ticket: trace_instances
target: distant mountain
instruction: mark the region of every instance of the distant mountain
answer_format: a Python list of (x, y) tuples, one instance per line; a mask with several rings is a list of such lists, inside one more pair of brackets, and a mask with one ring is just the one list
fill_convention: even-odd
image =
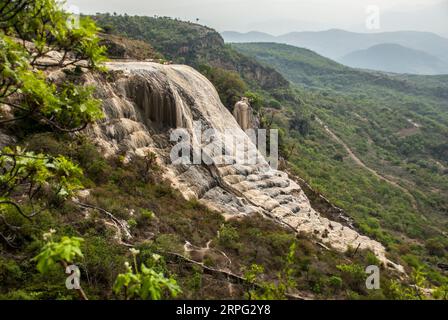
[[(448, 206), (448, 179), (445, 168), (448, 168), (448, 75), (427, 76), (402, 74), (356, 69), (339, 64), (308, 50), (289, 45), (273, 43), (231, 44), (240, 53), (250, 56), (275, 69), (293, 83), (292, 87), (297, 89), (301, 100), (299, 104), (290, 108), (301, 120), (309, 116), (311, 130), (324, 130), (321, 136), (315, 131), (307, 137), (301, 137), (297, 140), (297, 156), (291, 161), (298, 170), (309, 172), (311, 167), (316, 166), (309, 176), (320, 181), (323, 190), (332, 190), (331, 195), (340, 192), (337, 199), (344, 199), (343, 192), (351, 194), (343, 201), (352, 202), (357, 214), (362, 206), (372, 205), (383, 210), (381, 222), (386, 221), (395, 210), (375, 205), (386, 199), (387, 192), (379, 192), (377, 200), (373, 198), (376, 191), (370, 191), (371, 186), (377, 186), (379, 182), (374, 182), (357, 192), (370, 173), (358, 179), (354, 162), (343, 160), (347, 167), (332, 170), (330, 162), (323, 162), (320, 157), (328, 151), (331, 158), (344, 143), (361, 161), (386, 177), (392, 177), (413, 194), (417, 194), (418, 187), (430, 199), (434, 194), (434, 183), (441, 191), (438, 196), (442, 204), (440, 211), (440, 217), (446, 217)], [(415, 171), (408, 170), (410, 166), (418, 163), (443, 163), (443, 169), (435, 176), (420, 173), (423, 168), (416, 164)], [(284, 135), (294, 140), (294, 130), (304, 130), (302, 121), (289, 123), (290, 130)], [(278, 124), (280, 128), (288, 128), (283, 116), (278, 116)], [(333, 132), (340, 147), (327, 145), (334, 137), (328, 132)], [(428, 207), (428, 211), (417, 209), (417, 215), (437, 210)], [(412, 203), (405, 212), (413, 212)], [(426, 222), (422, 222), (422, 229), (427, 230)], [(368, 201), (359, 200), (365, 196), (370, 197)], [(397, 197), (392, 199), (395, 206)]]
[(234, 49), (243, 54), (256, 59), (267, 66), (272, 67), (293, 83), (301, 86), (315, 89), (334, 90), (346, 94), (364, 95), (368, 91), (370, 96), (375, 91), (381, 90), (377, 98), (381, 97), (389, 90), (393, 90), (395, 96), (399, 93), (414, 95), (437, 97), (441, 99), (448, 99), (447, 85), (448, 81), (448, 75), (429, 76), (415, 75), (406, 75), (362, 70), (348, 67), (324, 57), (310, 50), (289, 45), (273, 43), (240, 43), (231, 45)]
[(444, 38), (433, 33), (425, 32), (406, 31), (377, 33), (357, 33), (334, 29), (316, 32), (294, 32), (283, 35), (277, 37), (264, 34), (264, 38), (250, 36), (255, 32), (243, 34), (231, 33), (232, 37), (228, 37), (228, 32), (222, 35), (226, 42), (271, 42), (282, 43), (305, 48), (312, 50), (324, 56), (334, 60), (338, 60), (355, 51), (364, 50), (377, 45), (387, 43), (392, 43), (400, 45), (407, 48), (426, 52), (426, 53), (446, 62), (448, 62), (448, 39)]
[(359, 50), (349, 54), (338, 61), (351, 67), (385, 71), (389, 72), (432, 75), (441, 74), (448, 74), (448, 63), (447, 63), (436, 57), (421, 51), (407, 48), (397, 44), (379, 44), (364, 50)]
[(221, 34), (225, 42), (231, 43), (235, 43), (258, 42), (276, 42), (276, 37), (272, 35), (266, 33), (254, 31), (246, 33), (242, 33), (231, 31), (225, 31), (221, 33)]

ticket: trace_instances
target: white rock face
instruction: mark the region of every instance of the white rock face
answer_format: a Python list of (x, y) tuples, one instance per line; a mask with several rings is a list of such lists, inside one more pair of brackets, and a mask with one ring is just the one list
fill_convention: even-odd
[(114, 83), (107, 83), (93, 77), (89, 80), (98, 87), (99, 97), (103, 99), (106, 119), (92, 127), (89, 132), (103, 149), (106, 156), (121, 152), (140, 154), (148, 150), (156, 153), (160, 162), (166, 169), (165, 175), (186, 198), (197, 198), (212, 208), (221, 211), (227, 216), (249, 215), (256, 212), (275, 219), (280, 223), (290, 226), (298, 232), (303, 232), (313, 235), (326, 245), (343, 252), (350, 248), (370, 249), (385, 263), (398, 269), (402, 266), (395, 266), (385, 257), (385, 249), (380, 243), (360, 234), (349, 228), (323, 217), (311, 207), (309, 200), (299, 186), (288, 178), (287, 174), (271, 168), (264, 158), (258, 154), (255, 146), (251, 143), (239, 144), (238, 147), (251, 152), (255, 160), (252, 165), (235, 165), (235, 155), (230, 154), (226, 158), (230, 164), (217, 164), (220, 155), (211, 150), (203, 153), (214, 162), (209, 165), (172, 165), (169, 155), (174, 143), (169, 140), (170, 132), (176, 128), (184, 128), (192, 134), (194, 121), (199, 121), (204, 129), (213, 128), (217, 131), (213, 144), (218, 144), (227, 138), (249, 139), (235, 119), (222, 104), (214, 87), (206, 78), (192, 68), (182, 65), (164, 65), (147, 62), (133, 63), (108, 63), (110, 69), (123, 71)]
[(233, 114), (237, 122), (240, 126), (242, 130), (246, 131), (247, 129), (251, 129), (252, 117), (252, 110), (250, 106), (247, 98), (243, 98), (243, 99), (235, 104)]

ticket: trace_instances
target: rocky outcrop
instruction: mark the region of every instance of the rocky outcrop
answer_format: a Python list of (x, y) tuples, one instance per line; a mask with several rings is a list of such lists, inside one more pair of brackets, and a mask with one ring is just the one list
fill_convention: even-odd
[(241, 129), (245, 131), (248, 129), (253, 129), (252, 126), (253, 121), (252, 117), (252, 113), (253, 113), (252, 109), (247, 98), (242, 98), (242, 100), (236, 103), (234, 107), (233, 114), (238, 124), (241, 128)]
[[(161, 165), (166, 169), (165, 176), (187, 198), (197, 198), (211, 208), (221, 211), (228, 217), (234, 217), (259, 213), (293, 229), (297, 232), (304, 232), (315, 237), (326, 245), (340, 251), (346, 251), (349, 247), (372, 250), (383, 262), (391, 264), (385, 256), (385, 248), (379, 243), (339, 223), (325, 218), (312, 208), (309, 201), (299, 185), (290, 179), (286, 173), (272, 169), (266, 160), (258, 151), (234, 118), (222, 104), (214, 87), (207, 79), (190, 67), (182, 65), (163, 65), (152, 63), (109, 63), (108, 67), (116, 73), (114, 83), (90, 76), (89, 81), (97, 85), (99, 97), (103, 99), (106, 118), (89, 129), (89, 133), (103, 149), (106, 156), (121, 152), (129, 154), (141, 154), (148, 150), (157, 154)], [(199, 139), (192, 141), (203, 147), (203, 161), (198, 164), (174, 164), (170, 158), (170, 153), (177, 141), (170, 141), (170, 134), (177, 128), (184, 128), (192, 136), (195, 129), (195, 122), (200, 124), (204, 130), (212, 128), (216, 131), (208, 145)], [(237, 142), (235, 151), (215, 147), (230, 138)], [(242, 164), (238, 161), (238, 151), (245, 151), (249, 160)], [(194, 149), (188, 157), (194, 158)]]
[(143, 41), (139, 40), (135, 40), (129, 39), (125, 37), (115, 35), (107, 34), (100, 34), (101, 40), (99, 44), (106, 47), (106, 53), (109, 58), (116, 59), (130, 59), (139, 60), (160, 59), (161, 55), (157, 53), (149, 44)]
[(245, 56), (235, 51), (230, 55), (225, 53), (229, 51), (225, 47), (224, 41), (219, 33), (214, 30), (201, 27), (196, 25), (198, 34), (193, 40), (179, 48), (174, 52), (170, 52), (170, 56), (174, 59), (182, 57), (187, 64), (198, 67), (205, 60), (212, 66), (234, 71), (241, 75), (244, 80), (260, 87), (266, 90), (285, 88), (289, 88), (289, 82), (279, 73), (275, 70), (259, 63), (255, 60)]

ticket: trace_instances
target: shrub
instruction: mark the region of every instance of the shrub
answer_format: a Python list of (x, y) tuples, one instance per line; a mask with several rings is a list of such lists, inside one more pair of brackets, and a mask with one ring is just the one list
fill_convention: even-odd
[(337, 265), (337, 269), (341, 271), (343, 282), (346, 285), (351, 289), (357, 292), (364, 292), (365, 288), (365, 284), (366, 274), (363, 267), (357, 264), (350, 264), (352, 265), (345, 264)]
[(199, 71), (205, 75), (214, 85), (218, 92), (222, 102), (228, 109), (232, 109), (234, 105), (244, 94), (247, 90), (247, 85), (237, 72), (227, 70), (220, 68), (207, 65), (203, 65), (199, 67)]
[[(138, 267), (136, 258), (140, 251), (131, 248), (134, 260), (133, 267), (127, 262), (125, 263), (126, 273), (119, 274), (113, 288), (115, 294), (120, 295), (123, 291), (124, 299), (132, 299), (139, 298), (145, 300), (149, 298), (152, 300), (159, 300), (166, 296), (176, 297), (181, 291), (180, 287), (177, 285), (177, 281), (172, 277), (167, 277), (161, 272), (156, 272), (153, 268), (149, 268), (143, 263)], [(156, 264), (160, 257), (155, 255), (153, 258)]]
[(331, 276), (328, 280), (329, 285), (334, 289), (338, 289), (342, 288), (343, 282), (343, 281), (340, 277), (336, 276)]
[(219, 242), (222, 246), (235, 249), (238, 247), (239, 235), (238, 230), (234, 227), (230, 225), (224, 224), (220, 226), (219, 235)]

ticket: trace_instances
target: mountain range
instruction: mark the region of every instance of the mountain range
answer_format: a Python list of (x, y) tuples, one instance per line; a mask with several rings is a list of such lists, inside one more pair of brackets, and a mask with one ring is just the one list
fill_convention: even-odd
[(425, 74), (429, 75), (444, 74), (448, 74), (448, 64), (440, 59), (423, 51), (411, 49), (405, 47), (397, 44), (386, 44), (376, 45), (364, 50), (355, 51), (338, 60), (345, 65), (358, 68), (385, 71), (399, 73)]
[(238, 43), (263, 42), (271, 42), (287, 44), (312, 50), (324, 56), (347, 65), (364, 68), (370, 68), (376, 70), (394, 72), (424, 74), (446, 74), (448, 69), (448, 39), (433, 33), (410, 31), (371, 33), (358, 33), (335, 29), (325, 31), (313, 32), (293, 32), (278, 36), (257, 32), (241, 33), (228, 31), (221, 33), (226, 42)]

